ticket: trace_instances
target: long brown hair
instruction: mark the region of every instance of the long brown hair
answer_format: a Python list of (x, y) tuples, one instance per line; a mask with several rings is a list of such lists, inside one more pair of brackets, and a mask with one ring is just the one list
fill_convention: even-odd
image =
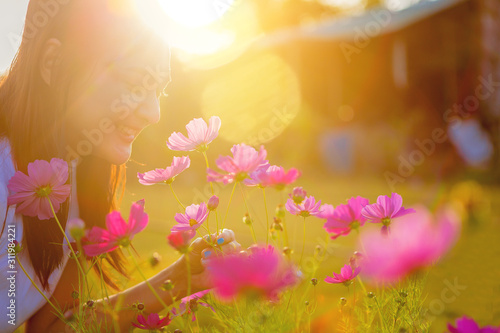
[[(67, 92), (74, 78), (89, 73), (100, 52), (105, 52), (106, 38), (113, 37), (100, 32), (106, 30), (105, 22), (96, 22), (82, 16), (82, 7), (89, 12), (108, 8), (111, 3), (123, 3), (127, 1), (97, 0), (30, 0), (21, 45), (8, 73), (0, 84), (0, 136), (9, 138), (17, 170), (26, 172), (28, 164), (37, 159), (49, 160), (54, 157), (69, 159), (64, 140), (65, 123), (68, 104)], [(86, 227), (99, 226), (104, 227), (106, 214), (118, 208), (120, 194), (123, 190), (125, 181), (124, 165), (118, 166), (93, 156), (84, 156), (77, 167), (77, 190), (80, 218), (86, 222)], [(27, 249), (32, 266), (44, 289), (48, 288), (48, 279), (51, 274), (62, 262), (63, 251), (61, 245), (63, 236), (54, 219), (41, 221), (35, 217), (23, 216), (23, 246)], [(65, 47), (57, 69), (52, 75), (50, 87), (43, 81), (39, 70), (41, 54), (45, 43), (49, 38), (58, 38)], [(118, 249), (107, 256), (106, 260), (121, 274), (126, 275), (123, 253)], [(62, 206), (58, 216), (64, 228), (68, 217), (69, 204), (68, 199)], [(105, 281), (113, 288), (117, 288), (106, 273)], [(90, 27), (84, 31), (78, 31), (85, 28), (85, 23)], [(85, 55), (80, 54), (82, 50), (86, 51)], [(84, 35), (73, 38), (79, 33)]]

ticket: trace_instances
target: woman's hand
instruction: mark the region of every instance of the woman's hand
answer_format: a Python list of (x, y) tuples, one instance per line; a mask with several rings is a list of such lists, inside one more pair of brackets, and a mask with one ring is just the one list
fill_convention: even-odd
[[(238, 252), (241, 250), (241, 246), (235, 239), (234, 231), (225, 228), (219, 235), (215, 234), (197, 238), (190, 246), (189, 257), (191, 276), (191, 289), (192, 293), (203, 290), (208, 289), (212, 287), (208, 272), (205, 267), (208, 260), (216, 256)], [(187, 281), (187, 265), (185, 255), (183, 255), (176, 263), (178, 269), (182, 270), (184, 279)]]

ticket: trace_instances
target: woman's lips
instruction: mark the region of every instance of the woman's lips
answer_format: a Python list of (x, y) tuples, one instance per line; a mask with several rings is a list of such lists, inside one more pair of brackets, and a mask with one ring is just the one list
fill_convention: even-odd
[(131, 142), (134, 141), (137, 136), (140, 132), (140, 130), (120, 124), (121, 125), (117, 125), (117, 131), (120, 135), (123, 140), (127, 142)]

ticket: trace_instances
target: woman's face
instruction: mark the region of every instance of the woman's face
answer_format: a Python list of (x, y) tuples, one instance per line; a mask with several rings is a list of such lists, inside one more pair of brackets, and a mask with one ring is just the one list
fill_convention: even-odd
[[(74, 78), (77, 82), (69, 88), (69, 100), (67, 142), (69, 143), (66, 149), (70, 159), (92, 155), (105, 159), (111, 163), (117, 165), (125, 163), (130, 157), (134, 140), (144, 128), (159, 121), (160, 113), (159, 98), (165, 87), (170, 81), (169, 56), (166, 52), (155, 52), (151, 50), (141, 49), (131, 53), (126, 53), (119, 58), (112, 56), (108, 59), (100, 60), (92, 76), (85, 78)], [(165, 48), (158, 45), (158, 49)]]

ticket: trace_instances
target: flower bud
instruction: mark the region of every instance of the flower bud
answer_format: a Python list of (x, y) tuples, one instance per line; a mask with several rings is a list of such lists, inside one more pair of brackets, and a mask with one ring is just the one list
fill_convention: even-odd
[(79, 297), (79, 293), (77, 291), (73, 291), (71, 294), (72, 299), (78, 299)]
[(252, 220), (248, 213), (245, 213), (244, 217), (243, 218), (243, 223), (247, 224), (248, 225), (252, 224)]
[(138, 303), (136, 307), (138, 311), (143, 311), (145, 309), (145, 305), (142, 303)]
[(283, 249), (283, 253), (288, 256), (292, 254), (293, 252), (293, 250), (292, 249), (288, 247), (284, 247)]
[(347, 303), (347, 299), (345, 297), (341, 297), (340, 300), (340, 304), (341, 306), (345, 306)]
[(160, 254), (158, 252), (154, 252), (151, 256), (149, 260), (151, 267), (154, 267), (158, 265), (161, 260), (162, 259)]
[(311, 284), (314, 286), (316, 286), (318, 282), (317, 278), (312, 278), (311, 280)]
[(277, 218), (274, 218), (274, 222), (272, 226), (273, 229), (277, 231), (283, 231), (283, 227), (281, 223), (280, 224), (281, 220)]
[(169, 279), (164, 281), (161, 287), (161, 289), (165, 291), (169, 291), (173, 289), (174, 286), (173, 285), (172, 281)]
[(285, 205), (279, 204), (276, 209), (275, 213), (277, 218), (282, 219), (280, 218), (284, 218), (286, 213), (286, 210), (284, 206)]
[(85, 224), (83, 220), (76, 218), (75, 218), (68, 220), (66, 228), (68, 229), (70, 234), (73, 239), (77, 241), (81, 239), (85, 236)]
[(376, 297), (374, 293), (372, 292), (368, 292), (367, 295), (367, 297), (371, 299), (375, 297)]
[(86, 302), (86, 306), (89, 308), (93, 308), (94, 306), (94, 301), (92, 300), (90, 300)]
[(182, 330), (178, 329), (176, 329), (175, 328), (174, 333), (182, 333)]
[(308, 306), (309, 305), (309, 301), (305, 301), (305, 305)]
[(292, 192), (289, 196), (291, 197), (296, 204), (300, 204), (304, 200), (307, 195), (306, 191), (301, 187), (295, 187), (292, 191)]
[(207, 207), (210, 211), (214, 211), (218, 207), (219, 203), (219, 198), (217, 196), (213, 195), (209, 200), (207, 206)]

